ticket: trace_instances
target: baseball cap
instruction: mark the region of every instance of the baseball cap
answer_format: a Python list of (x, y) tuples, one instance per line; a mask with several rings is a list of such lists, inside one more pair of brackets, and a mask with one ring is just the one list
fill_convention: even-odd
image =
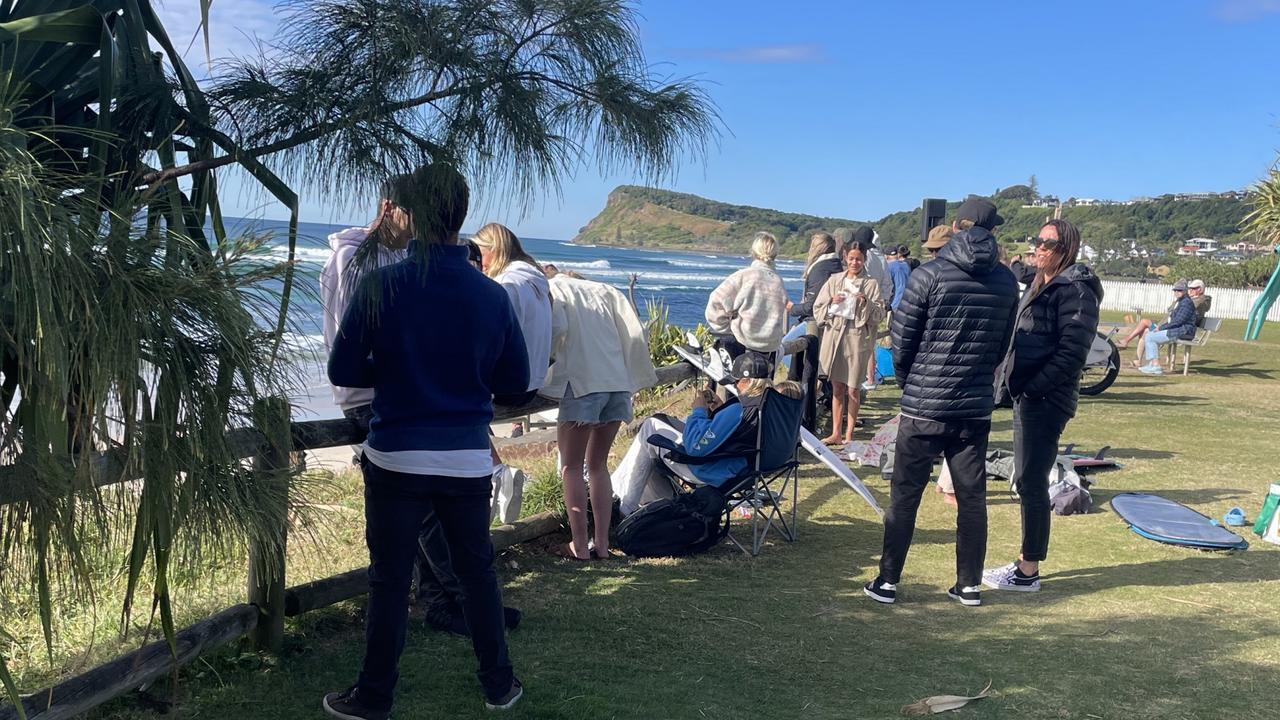
[(765, 378), (771, 377), (772, 372), (768, 362), (760, 353), (748, 351), (734, 359), (731, 367), (730, 374), (733, 380)]
[(1179, 280), (1173, 284), (1172, 290), (1176, 292), (1186, 292), (1188, 288), (1188, 284), (1186, 280)]
[(905, 244), (898, 246), (897, 250), (897, 254), (901, 257), (909, 257), (911, 253), (911, 250), (909, 246)]
[(1203, 289), (1205, 286), (1205, 282), (1201, 279), (1194, 279), (1188, 283), (1188, 288), (1197, 289)]
[(969, 220), (978, 226), (991, 230), (1005, 222), (1003, 218), (998, 214), (996, 206), (988, 199), (978, 196), (971, 196), (961, 204), (956, 213), (956, 220)]

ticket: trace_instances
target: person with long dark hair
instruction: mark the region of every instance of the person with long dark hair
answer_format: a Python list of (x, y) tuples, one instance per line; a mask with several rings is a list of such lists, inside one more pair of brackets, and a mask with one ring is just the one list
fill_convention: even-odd
[(1045, 224), (1034, 241), (1030, 262), (1035, 268), (1035, 276), (1020, 302), (1014, 337), (997, 382), (1001, 393), (1012, 399), (1014, 410), (1014, 482), (1021, 504), (1022, 526), (1021, 554), (1015, 562), (983, 572), (983, 584), (994, 589), (1030, 592), (1040, 590), (1039, 564), (1047, 557), (1050, 529), (1049, 476), (1055, 465), (1061, 434), (1077, 409), (1079, 379), (1098, 326), (1100, 300), (1103, 294), (1101, 280), (1085, 265), (1076, 263), (1081, 243), (1079, 231), (1068, 221), (1054, 219)]
[(411, 239), (405, 261), (368, 272), (354, 292), (334, 340), (328, 363), (328, 376), (334, 386), (374, 389), (371, 423), (360, 464), (364, 479), (366, 538), (370, 556), (365, 655), (358, 681), (350, 689), (325, 695), (322, 707), (332, 718), (384, 720), (390, 715), (407, 628), (409, 592), (417, 538), (425, 520), (435, 514), (461, 591), (460, 605), (477, 659), (485, 704), (491, 709), (510, 709), (523, 695), (508, 655), (501, 595), (493, 565), (494, 553), (489, 531), (492, 462), (489, 437), (494, 395), (522, 393), (528, 388), (530, 366), (521, 327), (505, 291), (469, 263), (467, 246), (458, 237), (468, 209), (469, 193), (464, 177), (450, 167), (435, 163), (398, 178), (388, 193), (388, 220), (408, 230)]

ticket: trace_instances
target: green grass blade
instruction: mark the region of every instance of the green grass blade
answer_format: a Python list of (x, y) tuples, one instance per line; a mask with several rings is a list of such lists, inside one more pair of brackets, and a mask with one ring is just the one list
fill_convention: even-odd
[[(20, 720), (26, 720), (25, 708), (18, 689), (8, 669), (6, 655), (0, 651), (0, 684), (2, 684), (9, 699), (16, 709), (17, 715)], [(12, 638), (0, 628), (0, 641), (12, 642)]]
[(0, 42), (6, 42), (15, 40), (49, 42), (64, 44), (92, 45), (97, 43), (102, 25), (102, 18), (93, 7), (87, 5), (77, 8), (22, 18), (0, 24)]

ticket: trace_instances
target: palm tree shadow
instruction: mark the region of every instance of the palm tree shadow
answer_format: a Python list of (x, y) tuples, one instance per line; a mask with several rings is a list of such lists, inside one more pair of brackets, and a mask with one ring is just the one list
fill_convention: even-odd
[(1276, 380), (1276, 375), (1271, 371), (1260, 369), (1254, 369), (1258, 363), (1250, 362), (1243, 362), (1230, 365), (1204, 364), (1206, 365), (1197, 364), (1193, 361), (1191, 371), (1195, 374), (1200, 374), (1212, 377), (1248, 377), (1265, 380)]

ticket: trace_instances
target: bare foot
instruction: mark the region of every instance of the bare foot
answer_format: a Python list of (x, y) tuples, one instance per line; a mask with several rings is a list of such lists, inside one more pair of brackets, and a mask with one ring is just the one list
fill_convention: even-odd
[(830, 436), (823, 439), (822, 442), (824, 445), (831, 446), (837, 446), (845, 443), (839, 437), (834, 434)]
[(943, 499), (945, 503), (953, 507), (959, 507), (954, 493), (949, 493), (943, 492)]
[(1127, 349), (1131, 343), (1127, 340), (1122, 340), (1122, 341), (1116, 344), (1119, 349)]
[(557, 556), (580, 561), (587, 561), (593, 558), (590, 554), (579, 554), (576, 550), (572, 541), (563, 545), (557, 545), (552, 548), (552, 553)]

